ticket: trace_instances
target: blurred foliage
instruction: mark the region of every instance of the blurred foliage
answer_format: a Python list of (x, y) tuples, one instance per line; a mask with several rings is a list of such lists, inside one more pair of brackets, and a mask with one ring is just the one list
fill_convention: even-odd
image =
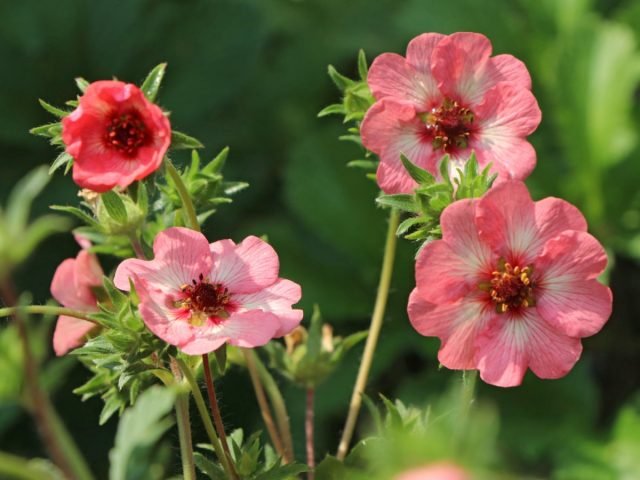
[[(12, 186), (35, 166), (52, 163), (52, 147), (27, 133), (30, 128), (52, 120), (37, 102), (38, 97), (58, 106), (77, 94), (72, 80), (79, 76), (90, 79), (115, 77), (139, 83), (158, 62), (169, 62), (158, 99), (176, 129), (192, 133), (204, 143), (206, 159), (228, 145), (234, 153), (225, 175), (252, 184), (204, 225), (208, 238), (241, 238), (248, 234), (266, 234), (280, 255), (281, 275), (304, 285), (302, 306), (308, 313), (316, 302), (340, 337), (367, 327), (375, 292), (385, 233), (385, 212), (375, 206), (376, 186), (345, 164), (365, 154), (356, 144), (336, 140), (345, 130), (338, 117), (316, 118), (320, 109), (340, 99), (326, 73), (329, 64), (352, 79), (358, 76), (357, 51), (364, 48), (370, 60), (383, 51), (403, 53), (410, 38), (425, 31), (479, 31), (491, 38), (496, 53), (512, 53), (528, 65), (544, 121), (531, 139), (538, 153), (538, 166), (528, 183), (535, 199), (550, 195), (566, 198), (585, 211), (592, 230), (616, 256), (612, 278), (616, 302), (614, 316), (600, 335), (585, 342), (585, 353), (578, 367), (563, 380), (548, 382), (529, 376), (522, 387), (509, 391), (483, 386), (479, 396), (497, 406), (501, 426), (497, 441), (508, 470), (541, 477), (580, 478), (580, 467), (594, 471), (594, 457), (613, 468), (627, 469), (627, 448), (614, 439), (636, 437), (639, 429), (621, 407), (640, 386), (640, 375), (628, 366), (640, 364), (639, 290), (640, 232), (640, 156), (638, 103), (640, 4), (633, 0), (449, 0), (382, 0), (377, 2), (326, 0), (63, 0), (54, 2), (1, 0), (0, 9), (0, 137), (2, 156), (0, 188), (3, 203)], [(397, 260), (390, 303), (368, 390), (420, 406), (446, 387), (455, 372), (439, 371), (435, 358), (438, 341), (418, 336), (406, 320), (406, 299), (414, 282), (412, 261), (417, 245), (402, 241)], [(113, 444), (115, 421), (97, 429), (101, 401), (81, 403), (68, 392), (89, 380), (86, 370), (77, 367), (72, 374), (56, 376), (57, 405), (100, 478), (107, 478), (107, 452)], [(317, 448), (319, 458), (336, 447), (360, 353), (358, 346), (346, 355), (344, 362), (317, 391)], [(78, 250), (70, 235), (48, 239), (15, 274), (20, 289), (32, 291), (36, 302), (45, 303), (54, 269), (63, 258), (75, 256)], [(247, 377), (231, 369), (219, 383), (226, 422), (250, 432), (261, 428)], [(44, 456), (30, 420), (19, 416), (20, 404), (4, 397), (0, 403), (0, 448), (26, 457)], [(33, 208), (41, 216), (50, 204), (75, 205), (77, 191), (71, 180), (58, 172)], [(282, 384), (290, 409), (297, 458), (303, 458), (303, 392)], [(2, 326), (2, 370), (20, 361), (12, 356), (11, 328)], [(171, 157), (187, 177), (188, 153), (177, 151)], [(1, 389), (19, 388), (20, 380), (14, 367)], [(107, 271), (116, 261), (105, 254), (100, 258)], [(614, 417), (628, 426), (611, 428), (608, 421)]]

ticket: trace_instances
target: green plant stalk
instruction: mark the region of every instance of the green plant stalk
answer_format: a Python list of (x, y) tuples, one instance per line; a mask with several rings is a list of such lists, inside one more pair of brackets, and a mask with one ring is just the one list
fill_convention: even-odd
[(231, 468), (228, 460), (225, 454), (221, 443), (216, 433), (203, 396), (200, 390), (192, 370), (182, 359), (176, 357), (176, 361), (185, 378), (189, 384), (199, 413), (210, 441), (228, 477), (233, 479), (238, 477)]
[(365, 348), (351, 398), (349, 409), (345, 425), (336, 456), (341, 462), (345, 458), (351, 441), (362, 402), (362, 396), (364, 392), (373, 360), (384, 317), (392, 275), (397, 243), (396, 231), (399, 223), (399, 211), (393, 208), (390, 213), (380, 279), (375, 304)]
[(170, 367), (172, 373), (179, 390), (175, 400), (176, 419), (178, 428), (179, 440), (183, 472), (183, 478), (187, 480), (196, 480), (195, 463), (193, 456), (193, 449), (189, 409), (189, 400), (188, 389), (184, 389), (184, 382), (181, 369), (174, 358), (171, 358)]
[[(17, 307), (12, 314), (21, 340), (24, 358), (25, 384), (29, 397), (32, 403), (29, 408), (38, 427), (41, 438), (47, 450), (55, 463), (66, 477), (73, 480), (93, 480), (93, 476), (80, 452), (53, 408), (46, 393), (42, 388), (39, 382), (39, 367), (31, 351), (27, 328), (25, 320), (22, 316), (22, 308)], [(5, 277), (0, 284), (0, 295), (7, 304), (14, 305), (18, 303), (12, 282), (9, 277)], [(9, 306), (6, 310), (14, 308)]]
[(187, 189), (179, 173), (168, 158), (166, 161), (166, 168), (169, 175), (175, 184), (182, 203), (186, 219), (189, 221), (189, 227), (194, 230), (199, 232), (201, 231), (194, 206)]
[[(285, 462), (290, 463), (294, 460), (294, 452), (288, 412), (282, 395), (275, 381), (258, 356), (254, 351), (242, 349), (245, 354), (245, 358), (251, 356), (258, 376), (269, 398), (275, 414), (276, 421), (284, 448), (284, 458)], [(246, 362), (249, 369), (250, 362)]]
[(183, 472), (183, 478), (187, 480), (194, 480), (196, 479), (192, 440), (190, 423), (189, 406), (189, 398), (188, 393), (181, 392), (177, 394), (175, 405), (181, 455)]
[(247, 367), (252, 383), (261, 414), (271, 440), (276, 451), (284, 460), (285, 457), (285, 450), (277, 428), (274, 422), (271, 412), (255, 363), (253, 356), (244, 350), (243, 351)]
[(96, 323), (95, 321), (90, 318), (88, 313), (64, 307), (49, 305), (31, 305), (29, 306), (21, 306), (0, 308), (0, 318), (14, 315), (17, 313), (37, 314), (48, 315), (64, 315)]
[(456, 420), (455, 434), (453, 439), (454, 443), (454, 450), (459, 451), (462, 449), (466, 432), (468, 428), (469, 420), (469, 416), (474, 399), (478, 374), (478, 370), (467, 370), (462, 372), (462, 375), (458, 409), (458, 414)]

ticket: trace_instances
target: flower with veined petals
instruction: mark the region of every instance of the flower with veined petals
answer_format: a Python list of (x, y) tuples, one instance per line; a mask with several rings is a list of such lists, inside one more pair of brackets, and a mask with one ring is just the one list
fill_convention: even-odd
[(266, 344), (270, 339), (283, 336), (295, 328), (302, 321), (303, 311), (291, 307), (302, 298), (299, 284), (278, 277), (279, 265), (278, 256), (271, 246), (257, 237), (249, 236), (238, 245), (230, 240), (222, 240), (210, 244), (202, 233), (179, 227), (172, 227), (158, 234), (153, 244), (154, 260), (127, 259), (118, 266), (114, 280), (115, 285), (122, 290), (129, 290), (131, 278), (140, 299), (139, 311), (145, 323), (154, 334), (188, 354), (197, 355), (211, 352), (226, 343), (243, 347), (254, 347)]
[(606, 253), (597, 240), (588, 233), (585, 219), (574, 206), (555, 197), (533, 202), (525, 185), (517, 181), (508, 181), (494, 187), (483, 198), (460, 200), (447, 207), (441, 217), (442, 239), (427, 244), (419, 254), (416, 263), (416, 286), (409, 299), (408, 311), (411, 324), (422, 335), (439, 337), (442, 343), (438, 356), (441, 364), (450, 369), (479, 369), (482, 380), (503, 387), (519, 385), (528, 367), (540, 378), (554, 379), (566, 375), (581, 356), (581, 338), (597, 334), (611, 314), (612, 298), (610, 289), (596, 281), (607, 264)]
[[(98, 311), (97, 302), (93, 289), (102, 286), (103, 272), (96, 257), (84, 249), (90, 246), (87, 240), (80, 237), (75, 237), (83, 248), (75, 258), (68, 258), (59, 265), (54, 274), (50, 288), (52, 296), (61, 304), (66, 307), (89, 313)], [(53, 345), (56, 355), (60, 356), (65, 354), (70, 350), (82, 345), (90, 331), (97, 325), (88, 321), (68, 316), (62, 315), (58, 317), (53, 337)]]
[(471, 478), (465, 470), (454, 464), (446, 462), (432, 464), (422, 467), (406, 471), (394, 477), (394, 480), (469, 480)]
[(535, 151), (525, 138), (536, 129), (541, 119), (541, 112), (531, 91), (531, 80), (524, 63), (510, 55), (498, 55), (491, 58), (492, 48), (490, 41), (482, 34), (462, 32), (447, 36), (435, 33), (421, 34), (408, 44), (406, 58), (394, 53), (384, 53), (376, 58), (370, 68), (367, 81), (376, 101), (367, 113), (361, 126), (361, 135), (364, 146), (381, 157), (376, 179), (385, 193), (411, 193), (416, 184), (406, 172), (400, 160), (401, 153), (408, 157), (412, 162), (436, 175), (440, 159), (446, 154), (450, 155), (452, 167), (460, 167), (474, 150), (481, 168), (490, 163), (500, 179), (525, 179), (533, 169), (536, 161)]
[(149, 175), (160, 167), (171, 140), (171, 129), (169, 121), (158, 106), (148, 101), (141, 90), (137, 86), (119, 81), (97, 81), (89, 85), (80, 99), (78, 107), (62, 120), (62, 137), (68, 154), (73, 157), (73, 179), (80, 187), (99, 192), (104, 192), (118, 186), (125, 188), (132, 183)]

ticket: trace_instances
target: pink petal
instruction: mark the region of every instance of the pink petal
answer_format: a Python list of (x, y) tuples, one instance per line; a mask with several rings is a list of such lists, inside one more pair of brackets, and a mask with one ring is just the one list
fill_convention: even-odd
[(543, 251), (536, 263), (536, 268), (544, 274), (540, 285), (549, 288), (576, 279), (583, 280), (595, 278), (603, 272), (607, 264), (607, 256), (603, 247), (594, 237), (587, 233), (578, 231), (565, 231), (545, 244)]
[(195, 334), (195, 328), (190, 325), (185, 319), (179, 318), (176, 312), (173, 312), (161, 304), (157, 303), (148, 291), (145, 290), (143, 281), (141, 282), (136, 282), (136, 288), (141, 300), (139, 307), (140, 314), (147, 328), (157, 336), (169, 344), (176, 346), (182, 350), (188, 344), (193, 341)]
[(76, 270), (75, 284), (77, 289), (102, 286), (103, 272), (96, 256), (83, 249), (78, 254), (76, 258), (75, 270)]
[[(491, 80), (493, 83), (497, 83), (501, 81), (506, 81), (518, 88), (531, 90), (531, 77), (528, 70), (523, 62), (511, 55), (505, 54), (492, 57), (489, 62), (499, 74), (497, 75), (492, 75)], [(493, 73), (494, 69), (488, 69), (489, 73)]]
[(487, 67), (492, 50), (491, 42), (483, 35), (475, 33), (461, 32), (449, 36), (441, 40), (435, 48), (433, 53), (432, 70), (434, 76), (438, 82), (438, 86), (441, 92), (445, 96), (461, 102), (466, 106), (471, 106), (479, 102), (490, 85), (489, 81), (484, 74)]
[(298, 309), (292, 309), (292, 305), (298, 302), (301, 297), (301, 289), (299, 285), (291, 281), (284, 279), (278, 279), (274, 284), (255, 293), (249, 294), (238, 294), (233, 297), (234, 302), (237, 302), (243, 310), (254, 310), (259, 309), (263, 311), (272, 313), (280, 320), (280, 327), (275, 335), (277, 338), (287, 334), (300, 324), (303, 317), (303, 311)]
[(446, 208), (441, 217), (441, 223), (443, 234), (443, 240), (429, 242), (420, 252), (416, 261), (416, 285), (425, 299), (433, 303), (441, 303), (455, 300), (475, 289), (493, 267), (495, 260), (494, 256), (489, 247), (479, 238), (475, 221), (477, 200), (466, 199), (455, 202)]
[(250, 348), (264, 345), (273, 338), (280, 327), (280, 323), (276, 315), (258, 310), (233, 314), (219, 325), (194, 329), (195, 339), (181, 347), (182, 351), (193, 356), (211, 352), (226, 342), (233, 345)]
[(481, 129), (481, 136), (502, 137), (506, 136), (523, 137), (530, 135), (538, 126), (541, 120), (541, 111), (534, 96), (529, 90), (516, 87), (508, 83), (498, 83), (485, 93), (482, 100), (473, 110)]
[(253, 293), (270, 286), (275, 283), (278, 278), (279, 262), (277, 254), (269, 244), (254, 236), (249, 236), (236, 246), (231, 240), (223, 240), (210, 244), (210, 250), (213, 256), (213, 263), (211, 271), (211, 283), (222, 283), (232, 294)]
[(564, 281), (555, 281), (540, 287), (536, 297), (536, 307), (540, 315), (556, 329), (566, 335), (573, 337), (583, 337), (590, 336), (598, 332), (604, 325), (610, 316), (612, 309), (612, 294), (610, 289), (594, 280), (569, 280), (565, 277)]
[(447, 36), (437, 33), (424, 33), (412, 39), (409, 43), (407, 48), (406, 57), (407, 62), (417, 71), (428, 77), (428, 82), (423, 78), (420, 79), (430, 91), (438, 92), (436, 82), (431, 73), (432, 55), (437, 44)]
[[(482, 380), (490, 384), (502, 387), (508, 387), (520, 385), (526, 371), (529, 359), (527, 344), (529, 340), (529, 327), (526, 315), (516, 316), (506, 313), (504, 314), (496, 314), (493, 320), (481, 335), (476, 338), (475, 343), (476, 351), (475, 360)], [(536, 321), (535, 317), (532, 321)]]
[(389, 99), (385, 99), (373, 105), (367, 113), (361, 126), (361, 133), (363, 144), (366, 148), (380, 156), (380, 162), (377, 174), (377, 179), (381, 189), (387, 193), (412, 193), (416, 184), (407, 173), (402, 164), (400, 158), (401, 153), (408, 157), (412, 162), (436, 175), (438, 160), (443, 156), (433, 151), (430, 140), (426, 136), (426, 128), (417, 115), (413, 107), (401, 104)]
[(469, 474), (461, 468), (452, 463), (446, 462), (439, 462), (430, 465), (406, 471), (394, 477), (394, 480), (472, 480)]
[(56, 355), (59, 356), (65, 355), (67, 352), (84, 344), (88, 335), (96, 326), (94, 323), (73, 317), (67, 316), (59, 316), (55, 328), (53, 338), (53, 347)]
[(536, 152), (530, 143), (524, 139), (511, 136), (501, 136), (479, 135), (472, 138), (470, 143), (470, 147), (475, 150), (480, 168), (483, 168), (490, 164), (492, 165), (491, 172), (498, 174), (496, 185), (505, 181), (514, 180), (523, 180), (529, 176), (535, 167), (536, 163)]
[(477, 295), (470, 295), (450, 303), (434, 304), (427, 301), (418, 290), (414, 289), (409, 299), (408, 312), (411, 323), (420, 334), (427, 336), (435, 336), (441, 339), (442, 345), (438, 355), (439, 361), (449, 369), (475, 369), (474, 355), (475, 351), (474, 344), (476, 338), (491, 320), (495, 313), (490, 308), (486, 308), (486, 302)]
[(82, 310), (94, 310), (96, 307), (96, 299), (91, 290), (89, 285), (79, 285), (77, 278), (77, 259), (71, 258), (63, 261), (57, 268), (54, 274), (50, 288), (52, 296), (61, 304), (67, 307)]
[(536, 245), (538, 232), (535, 220), (534, 204), (524, 183), (516, 181), (508, 181), (493, 187), (479, 200), (477, 210), (477, 223), (480, 236), (482, 240), (488, 243), (496, 253), (507, 261), (526, 266), (533, 260), (538, 252), (532, 250), (532, 246)]
[(148, 282), (151, 288), (163, 291), (172, 290), (178, 290), (183, 285), (199, 279), (200, 275), (207, 276), (211, 270), (212, 260), (208, 240), (200, 233), (183, 227), (173, 227), (159, 233), (155, 238), (153, 247), (155, 256), (154, 260), (148, 261), (136, 259), (128, 259), (122, 262), (117, 268), (114, 279), (114, 285), (123, 290), (129, 290), (129, 279), (138, 276)]

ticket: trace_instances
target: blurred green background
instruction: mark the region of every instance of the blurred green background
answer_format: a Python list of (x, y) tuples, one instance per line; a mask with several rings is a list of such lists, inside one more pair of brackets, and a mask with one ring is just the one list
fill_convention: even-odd
[[(316, 113), (339, 96), (325, 72), (328, 64), (355, 78), (357, 49), (364, 48), (370, 60), (383, 51), (403, 52), (410, 38), (423, 32), (478, 31), (492, 39), (495, 53), (510, 53), (525, 61), (533, 78), (533, 90), (543, 111), (543, 122), (530, 139), (538, 151), (538, 166), (528, 183), (535, 198), (558, 195), (578, 205), (587, 214), (591, 230), (611, 252), (610, 282), (614, 291), (614, 315), (601, 333), (585, 342), (584, 358), (565, 379), (544, 382), (529, 374), (521, 388), (505, 390), (482, 385), (480, 398), (497, 405), (500, 417), (499, 445), (505, 468), (546, 478), (601, 457), (615, 439), (611, 428), (625, 404), (634, 427), (622, 428), (632, 443), (640, 444), (637, 392), (640, 386), (640, 120), (638, 85), (640, 77), (640, 2), (632, 0), (377, 0), (56, 0), (0, 0), (0, 199), (4, 201), (12, 185), (33, 167), (51, 162), (58, 153), (42, 139), (28, 135), (28, 129), (51, 120), (36, 102), (40, 97), (58, 106), (76, 95), (74, 77), (140, 82), (154, 65), (165, 60), (170, 66), (158, 102), (171, 113), (171, 125), (204, 141), (208, 158), (228, 144), (231, 149), (225, 177), (252, 184), (209, 220), (204, 229), (210, 239), (266, 234), (281, 256), (281, 275), (302, 283), (305, 312), (316, 302), (338, 335), (367, 328), (375, 293), (384, 239), (386, 213), (373, 205), (378, 189), (358, 171), (344, 167), (347, 161), (363, 155), (355, 145), (336, 140), (344, 129), (338, 117), (316, 119)], [(410, 327), (404, 308), (413, 282), (414, 245), (401, 241), (390, 302), (368, 391), (423, 406), (460, 374), (437, 369), (438, 340), (422, 338)], [(70, 390), (84, 382), (88, 373), (70, 357), (50, 362), (52, 397), (95, 471), (104, 479), (117, 421), (98, 428), (99, 399), (82, 403)], [(0, 358), (0, 449), (29, 457), (45, 455), (31, 421), (20, 406), (20, 381), (11, 382), (20, 368), (11, 363), (17, 345), (5, 327)], [(318, 456), (335, 451), (362, 347), (318, 390), (317, 411)], [(77, 247), (70, 234), (53, 236), (15, 273), (19, 289), (31, 291), (35, 302), (46, 302), (51, 276), (62, 259), (76, 255)], [(233, 370), (218, 383), (228, 427), (262, 428), (246, 374)], [(50, 204), (76, 204), (76, 185), (58, 172), (36, 206), (36, 213), (44, 213)], [(283, 384), (292, 417), (297, 454), (303, 459), (303, 392)], [(107, 269), (114, 260), (102, 258)]]

